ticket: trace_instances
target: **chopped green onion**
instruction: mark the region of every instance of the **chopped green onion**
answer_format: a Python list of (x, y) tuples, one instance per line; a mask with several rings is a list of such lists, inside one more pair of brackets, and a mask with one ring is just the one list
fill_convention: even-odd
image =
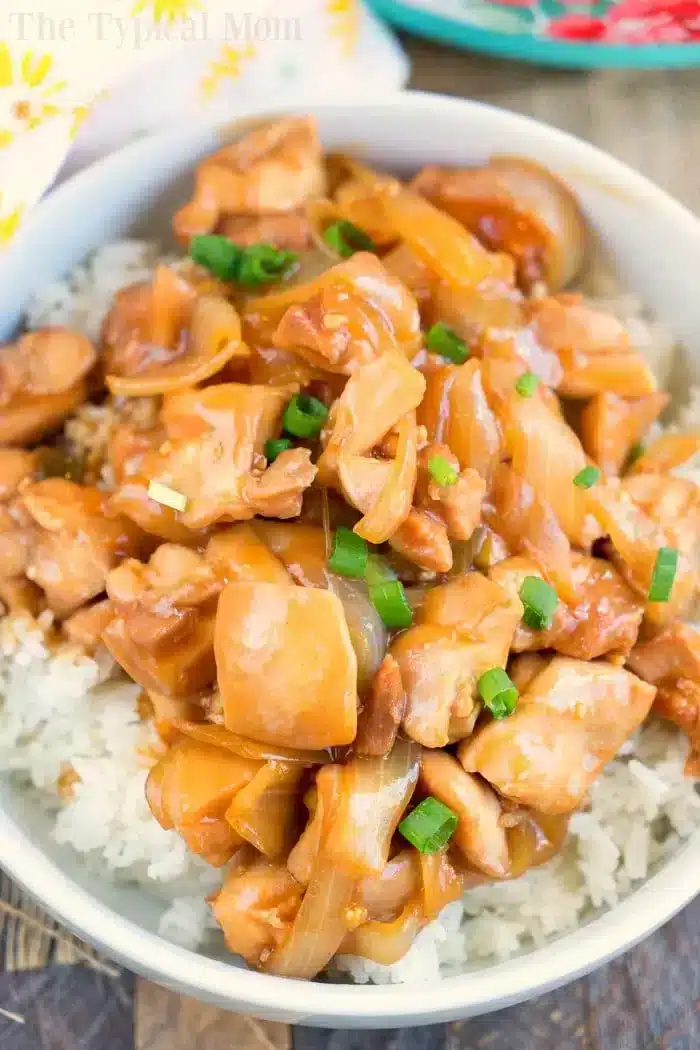
[(239, 262), (236, 277), (236, 282), (246, 287), (255, 288), (262, 284), (279, 281), (290, 275), (298, 261), (298, 256), (294, 253), (276, 249), (273, 245), (261, 243), (243, 249)]
[(399, 825), (398, 829), (403, 837), (422, 853), (427, 854), (436, 853), (450, 840), (458, 824), (457, 814), (433, 796), (429, 796), (420, 803)]
[(531, 398), (536, 391), (540, 383), (540, 379), (535, 373), (528, 371), (521, 375), (516, 382), (515, 387), (518, 394), (525, 398)]
[(677, 570), (679, 553), (676, 548), (661, 547), (657, 553), (647, 600), (651, 602), (667, 602), (671, 594)]
[(264, 449), (266, 458), (270, 464), (284, 451), (291, 449), (294, 443), (288, 438), (279, 438), (277, 439), (270, 439), (265, 442)]
[(396, 575), (384, 559), (380, 556), (376, 554), (370, 554), (367, 563), (365, 571), (365, 579), (368, 586), (383, 583), (397, 579)]
[(455, 484), (458, 480), (459, 474), (444, 456), (434, 456), (428, 462), (428, 471), (439, 486), (450, 486)]
[(426, 345), (430, 351), (441, 355), (457, 364), (463, 363), (469, 356), (469, 351), (465, 342), (447, 325), (443, 322), (438, 322), (429, 329), (426, 335)]
[(351, 578), (362, 578), (365, 574), (369, 558), (369, 549), (367, 541), (345, 526), (339, 526), (335, 533), (332, 552), (328, 565), (332, 572)]
[(573, 479), (575, 485), (580, 488), (585, 489), (589, 489), (600, 479), (601, 473), (600, 469), (591, 465), (587, 465)]
[(344, 258), (348, 258), (358, 251), (377, 252), (377, 247), (372, 238), (364, 231), (349, 221), (340, 220), (329, 225), (323, 232), (323, 239), (337, 254)]
[(543, 630), (549, 628), (558, 603), (558, 598), (555, 590), (541, 578), (534, 576), (527, 576), (523, 581), (519, 591), (519, 596), (524, 606), (523, 621), (527, 626), (534, 630)]
[(501, 667), (494, 667), (480, 676), (478, 683), (478, 691), (486, 706), (495, 718), (501, 720), (514, 712), (519, 694), (516, 687), (506, 672)]
[(238, 269), (243, 250), (224, 236), (216, 235), (198, 235), (193, 237), (190, 243), (190, 255), (193, 260), (223, 281), (232, 282), (237, 279)]
[(156, 502), (179, 512), (184, 512), (187, 506), (188, 500), (184, 494), (165, 485), (157, 481), (150, 481), (148, 489), (148, 496)]
[(283, 427), (289, 433), (300, 438), (312, 438), (318, 436), (328, 413), (326, 406), (319, 400), (309, 395), (303, 394), (297, 394), (291, 400), (285, 410), (283, 417)]
[(369, 593), (372, 603), (386, 626), (395, 629), (411, 627), (413, 620), (413, 610), (407, 599), (403, 585), (399, 580), (389, 580), (369, 585)]

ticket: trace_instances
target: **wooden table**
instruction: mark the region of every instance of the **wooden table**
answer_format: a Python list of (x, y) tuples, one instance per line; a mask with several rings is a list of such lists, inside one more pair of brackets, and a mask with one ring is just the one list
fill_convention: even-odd
[[(622, 958), (591, 976), (529, 1004), (476, 1020), (428, 1028), (386, 1032), (324, 1031), (270, 1024), (228, 1014), (176, 995), (126, 973), (115, 975), (81, 965), (44, 967), (19, 973), (0, 973), (0, 1008), (17, 1016), (0, 1016), (1, 1050), (195, 1050), (549, 1050), (697, 1050), (700, 1046), (700, 966), (697, 947), (700, 928), (700, 899), (662, 930)], [(404, 40), (414, 62), (413, 87), (491, 102), (547, 121), (599, 145), (648, 175), (695, 211), (700, 211), (700, 72), (572, 72), (550, 71), (493, 61), (408, 39)], [(5, 925), (0, 950), (7, 961), (12, 926)]]

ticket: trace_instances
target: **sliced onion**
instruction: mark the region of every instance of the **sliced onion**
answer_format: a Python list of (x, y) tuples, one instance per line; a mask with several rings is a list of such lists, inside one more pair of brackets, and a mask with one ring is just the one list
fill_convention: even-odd
[(384, 965), (393, 965), (405, 956), (426, 921), (419, 903), (411, 901), (394, 921), (387, 922), (369, 921), (347, 935), (341, 946), (341, 953), (362, 957)]
[(348, 932), (347, 912), (350, 905), (355, 886), (355, 880), (340, 871), (331, 863), (326, 862), (319, 866), (306, 892), (290, 933), (285, 942), (261, 967), (264, 971), (282, 976), (311, 979), (324, 969), (336, 952)]
[(200, 742), (225, 749), (247, 759), (266, 761), (276, 761), (297, 763), (309, 766), (326, 764), (333, 761), (333, 756), (330, 750), (315, 751), (289, 748), (265, 744), (234, 734), (221, 725), (191, 722), (175, 718), (173, 724), (175, 728), (186, 736)]
[(361, 694), (368, 688), (386, 653), (388, 642), (388, 631), (381, 618), (370, 599), (367, 585), (363, 580), (346, 579), (335, 575), (329, 578), (329, 587), (342, 602), (353, 647), (357, 658), (358, 670), (358, 688)]
[[(392, 838), (415, 789), (418, 777), (421, 749), (418, 745), (410, 741), (398, 739), (389, 755), (382, 757), (357, 756), (341, 767), (337, 780), (336, 797), (329, 812), (329, 821), (322, 848), (322, 855), (333, 862), (335, 867), (357, 878), (381, 873), (387, 864)], [(323, 770), (318, 779), (325, 775)]]

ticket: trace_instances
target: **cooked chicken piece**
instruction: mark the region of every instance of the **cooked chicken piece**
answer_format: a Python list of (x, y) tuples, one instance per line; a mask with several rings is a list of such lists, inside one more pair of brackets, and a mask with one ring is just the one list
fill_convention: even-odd
[(700, 633), (693, 626), (675, 620), (671, 625), (648, 640), (637, 644), (629, 655), (627, 666), (642, 679), (655, 685), (676, 678), (687, 678), (700, 681)]
[[(258, 513), (278, 513), (281, 504), (290, 510), (298, 505), (301, 486), (313, 480), (314, 470), (305, 454), (285, 457), (278, 467), (274, 464), (265, 471), (264, 442), (278, 434), (288, 395), (285, 389), (228, 383), (181, 393), (168, 398), (162, 411), (168, 440), (159, 451), (144, 455), (137, 475), (126, 480), (117, 492), (113, 505), (123, 507), (126, 513), (139, 513), (133, 506), (147, 481), (159, 481), (186, 498), (185, 510), (177, 513), (176, 522), (188, 529), (202, 529), (220, 521), (248, 520)], [(163, 526), (157, 522), (151, 524), (152, 531), (163, 530)]]
[(79, 645), (89, 652), (93, 652), (102, 642), (102, 634), (114, 616), (114, 609), (111, 600), (103, 600), (82, 608), (65, 620), (62, 626), (64, 633), (69, 640)]
[(278, 249), (296, 252), (302, 252), (314, 246), (309, 219), (302, 213), (291, 213), (254, 216), (238, 215), (225, 218), (220, 226), (220, 233), (239, 246), (245, 248), (261, 243), (270, 244)]
[(409, 289), (416, 299), (420, 309), (422, 318), (426, 317), (439, 281), (438, 275), (427, 265), (404, 243), (400, 243), (381, 258), (386, 271), (397, 278)]
[[(287, 523), (272, 521), (256, 520), (250, 526), (284, 567), (295, 583), (303, 587), (318, 587), (324, 589), (329, 588), (331, 575), (327, 567), (328, 553), (323, 529), (300, 523)], [(284, 582), (272, 579), (268, 582)]]
[(558, 389), (562, 396), (577, 398), (588, 398), (600, 393), (610, 392), (625, 397), (643, 397), (656, 392), (656, 382), (651, 371), (641, 355), (631, 346), (629, 337), (622, 323), (612, 316), (585, 305), (580, 295), (567, 295), (532, 300), (529, 305), (530, 324), (536, 338), (541, 345), (556, 352), (565, 373)]
[(522, 605), (517, 597), (513, 599), (499, 587), (477, 573), (471, 573), (430, 590), (413, 627), (398, 637), (391, 646), (391, 654), (396, 659), (407, 696), (407, 706), (402, 728), (407, 735), (427, 747), (441, 747), (470, 734), (480, 710), (477, 689), (478, 678), (488, 669), (505, 664), (516, 627), (522, 615)]
[(453, 552), (444, 522), (427, 511), (412, 508), (406, 519), (391, 536), (389, 541), (392, 549), (410, 562), (424, 570), (439, 573), (449, 572), (453, 564)]
[(215, 679), (213, 639), (216, 599), (224, 583), (202, 556), (186, 548), (164, 543), (156, 551), (147, 565), (129, 560), (108, 575), (107, 590), (114, 607), (115, 617), (103, 632), (103, 641), (116, 661), (147, 691), (176, 697), (193, 698), (206, 691)]
[(527, 290), (543, 280), (555, 290), (569, 283), (581, 267), (585, 244), (585, 223), (576, 199), (566, 185), (551, 172), (532, 161), (517, 157), (499, 156), (492, 158), (485, 167), (472, 169), (450, 169), (433, 166), (424, 167), (413, 182), (413, 187), (468, 228), (491, 250), (508, 252), (517, 262), (520, 281)]
[(123, 558), (138, 554), (145, 549), (145, 535), (125, 517), (107, 514), (107, 496), (97, 489), (56, 478), (37, 482), (24, 489), (22, 497), (25, 508), (38, 527), (36, 540), (33, 544), (26, 574), (44, 590), (50, 608), (61, 617), (67, 616), (77, 608), (104, 591), (107, 575)]
[(405, 713), (407, 695), (404, 690), (398, 665), (393, 656), (387, 653), (375, 675), (367, 698), (358, 718), (358, 730), (354, 745), (355, 754), (381, 756), (388, 754), (392, 748)]
[(685, 770), (686, 775), (696, 777), (700, 775), (700, 681), (683, 678), (679, 678), (671, 685), (661, 684), (658, 689), (657, 696), (654, 706), (655, 713), (677, 725), (688, 737), (691, 749), (686, 761)]
[(357, 663), (340, 600), (332, 593), (270, 583), (230, 583), (219, 598), (215, 643), (218, 679), (224, 702), (225, 725), (231, 731), (266, 743), (303, 748), (322, 748), (350, 744), (355, 738), (357, 726)]
[(14, 345), (0, 347), (0, 445), (19, 445), (38, 440), (45, 433), (55, 428), (86, 399), (85, 377), (96, 362), (96, 352), (92, 344), (84, 335), (59, 327), (48, 327), (25, 334)]
[(508, 549), (533, 561), (538, 567), (537, 575), (542, 574), (565, 600), (575, 600), (571, 546), (550, 506), (539, 497), (535, 489), (507, 464), (501, 464), (496, 471), (484, 511), (484, 520), (505, 542)]
[(421, 880), (421, 865), (417, 851), (412, 849), (405, 849), (391, 859), (380, 873), (364, 877), (357, 883), (356, 894), (357, 903), (366, 908), (369, 919), (384, 922), (393, 921), (410, 901), (419, 899), (422, 893)]
[(581, 413), (580, 428), (584, 449), (606, 474), (620, 474), (632, 449), (642, 438), (667, 405), (670, 399), (666, 393), (655, 393), (635, 399), (625, 399), (613, 393), (605, 392), (594, 396)]
[(222, 818), (234, 796), (253, 779), (262, 764), (236, 756), (222, 749), (208, 746), (182, 737), (151, 770), (146, 787), (147, 800), (154, 815), (162, 827), (176, 829), (186, 840), (189, 848), (214, 865), (221, 866), (229, 860), (242, 841)]
[(37, 464), (36, 454), (22, 449), (0, 448), (0, 503), (6, 504), (15, 496), (24, 482), (34, 476)]
[(31, 548), (37, 531), (33, 520), (24, 507), (20, 493), (36, 475), (36, 454), (18, 449), (0, 448), (0, 581), (18, 580), (28, 568)]
[(700, 434), (671, 434), (667, 433), (658, 438), (644, 450), (643, 454), (634, 462), (627, 472), (628, 476), (643, 473), (659, 473), (666, 474), (682, 466), (700, 452)]
[(77, 382), (84, 378), (96, 362), (97, 357), (95, 349), (89, 339), (83, 335), (60, 327), (47, 327), (22, 335), (14, 346), (7, 346), (0, 349), (0, 406), (7, 410), (17, 395), (37, 396), (62, 394), (74, 387)]
[(241, 523), (216, 534), (208, 543), (205, 553), (206, 560), (213, 568), (215, 572), (226, 583), (244, 580), (250, 581), (255, 580), (285, 585), (291, 583), (291, 577), (281, 560), (277, 558), (252, 525)]
[[(591, 660), (607, 655), (627, 655), (635, 643), (644, 611), (644, 605), (609, 562), (573, 553), (571, 557), (574, 600), (560, 600), (549, 629), (535, 632), (523, 623), (518, 625), (513, 641), (513, 650), (519, 652), (531, 650), (554, 649), (564, 655), (583, 660)], [(508, 593), (518, 595), (523, 581), (527, 576), (543, 577), (542, 572), (534, 562), (526, 558), (510, 558), (495, 565), (488, 575)]]
[(647, 602), (645, 613), (647, 620), (656, 625), (668, 623), (688, 608), (697, 590), (698, 580), (697, 570), (700, 498), (700, 491), (691, 481), (655, 474), (639, 474), (619, 482), (613, 479), (593, 485), (586, 493), (588, 504), (610, 538), (615, 562), (630, 586), (645, 599), (648, 595), (658, 552), (662, 546), (677, 548), (679, 553), (677, 569), (669, 601), (664, 602)]
[[(479, 523), (481, 516), (482, 503), (486, 492), (486, 483), (477, 471), (470, 467), (461, 471), (458, 459), (447, 445), (433, 442), (421, 450), (418, 461), (418, 475), (416, 489), (416, 504), (443, 522), (451, 539), (458, 541), (467, 541)], [(455, 482), (444, 485), (435, 480), (430, 470), (430, 461), (437, 457), (446, 462), (455, 472)]]
[(447, 365), (426, 375), (426, 391), (417, 413), (418, 423), (427, 427), (428, 441), (447, 444), (463, 468), (471, 467), (488, 481), (502, 455), (502, 447), (499, 425), (487, 402), (482, 385), (480, 363), (473, 359), (460, 366)]
[(311, 485), (316, 475), (316, 468), (311, 462), (311, 451), (304, 448), (287, 449), (279, 454), (272, 464), (259, 474), (253, 472), (246, 480), (243, 492), (243, 499), (255, 514), (282, 519), (297, 518), (301, 512), (304, 493)]
[(596, 776), (648, 714), (656, 692), (654, 688), (623, 669), (606, 663), (589, 663), (556, 656), (519, 699), (515, 713), (503, 720), (490, 722), (470, 740), (464, 741), (459, 750), (459, 758), (467, 772), (478, 772), (505, 797), (547, 813), (568, 813), (579, 806)]
[(193, 235), (211, 233), (231, 215), (257, 216), (293, 212), (300, 208), (308, 198), (324, 195), (325, 179), (321, 149), (314, 119), (289, 117), (256, 129), (244, 138), (206, 158), (197, 169), (193, 199), (175, 214), (173, 226), (179, 239), (186, 243)]
[(271, 863), (263, 858), (258, 858), (242, 871), (234, 865), (228, 874), (222, 888), (212, 899), (212, 911), (222, 930), (229, 950), (235, 954), (240, 955), (251, 965), (260, 965), (285, 941), (301, 905), (303, 889), (283, 865)]
[(691, 745), (691, 752), (686, 764), (686, 775), (697, 776), (700, 770), (700, 633), (691, 625), (676, 621), (644, 643), (639, 644), (631, 651), (627, 666), (642, 679), (659, 687), (654, 704), (654, 712), (678, 725), (687, 735)]
[[(274, 347), (301, 355), (308, 364), (324, 371), (350, 375), (363, 365), (374, 360), (387, 350), (395, 349), (410, 357), (419, 347), (421, 339), (418, 309), (414, 298), (402, 283), (387, 272), (376, 256), (363, 252), (358, 252), (322, 275), (315, 283), (283, 292), (278, 298), (284, 308), (272, 337)], [(263, 312), (276, 304), (260, 301)], [(247, 304), (248, 315), (254, 310), (254, 304)]]
[(419, 782), (426, 794), (433, 796), (450, 808), (459, 818), (452, 842), (470, 865), (495, 878), (503, 878), (509, 871), (508, 847), (505, 829), (501, 823), (501, 807), (494, 791), (481, 779), (466, 772), (457, 760), (446, 752), (424, 750), (421, 759), (421, 770)]
[(515, 655), (508, 661), (508, 674), (520, 694), (524, 694), (529, 688), (534, 679), (543, 671), (548, 664), (551, 657), (538, 652), (527, 652)]

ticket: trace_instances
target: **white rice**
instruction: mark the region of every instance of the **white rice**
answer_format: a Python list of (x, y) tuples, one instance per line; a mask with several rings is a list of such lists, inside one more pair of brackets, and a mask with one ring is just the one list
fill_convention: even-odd
[[(143, 794), (154, 738), (134, 712), (138, 688), (117, 675), (107, 654), (89, 658), (69, 646), (51, 653), (43, 640), (51, 618), (45, 613), (39, 624), (17, 619), (0, 621), (0, 768), (13, 773), (38, 792), (42, 804), (53, 812), (53, 836), (114, 878), (144, 884), (169, 899), (159, 930), (165, 937), (194, 949), (213, 924), (203, 896), (220, 882), (221, 875), (187, 852), (177, 833), (163, 831), (151, 815)], [(673, 727), (652, 721), (629, 740), (591, 788), (589, 808), (572, 816), (567, 846), (554, 860), (519, 879), (473, 889), (423, 930), (404, 959), (390, 968), (351, 957), (336, 959), (336, 966), (358, 982), (425, 982), (506, 956), (575, 927), (593, 908), (612, 907), (700, 825), (700, 799), (694, 781), (682, 775), (688, 744)], [(148, 278), (158, 258), (157, 247), (146, 242), (126, 241), (104, 247), (66, 281), (58, 281), (35, 298), (27, 313), (28, 325), (65, 324), (96, 337), (112, 296), (124, 284)], [(663, 383), (668, 376), (674, 343), (666, 330), (649, 320), (634, 296), (618, 296), (610, 284), (594, 289), (602, 304), (624, 320), (636, 345), (644, 352)], [(71, 763), (80, 778), (67, 801), (59, 799), (58, 779)], [(700, 419), (700, 397), (694, 392), (681, 424), (697, 426)], [(700, 463), (683, 467), (684, 474), (700, 484)]]

